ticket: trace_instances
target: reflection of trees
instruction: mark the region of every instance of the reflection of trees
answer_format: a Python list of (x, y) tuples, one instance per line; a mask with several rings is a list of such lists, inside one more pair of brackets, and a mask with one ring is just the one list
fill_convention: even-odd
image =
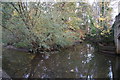
[[(37, 67), (41, 66), (39, 67), (43, 68), (44, 71), (45, 69), (46, 68), (42, 65), (44, 65), (43, 60), (46, 61), (46, 58), (50, 56), (43, 54), (38, 54), (36, 55), (35, 56), (31, 61), (29, 64), (30, 64), (30, 67), (27, 68), (26, 72), (23, 77), (29, 78), (33, 78), (34, 77), (36, 72), (38, 72)], [(40, 70), (39, 73), (40, 71), (39, 75), (41, 75), (42, 74)]]
[[(93, 53), (94, 51), (93, 47), (90, 45), (81, 44), (81, 46), (77, 46), (72, 49), (65, 50), (58, 54), (53, 54), (50, 56), (51, 58), (46, 59), (41, 56), (36, 56), (31, 62), (31, 67), (29, 69), (29, 73), (27, 74), (31, 75), (29, 77), (34, 77), (51, 78), (53, 77), (62, 78), (60, 77), (65, 78), (97, 78), (114, 77), (110, 73), (117, 75), (118, 73), (114, 71), (116, 65), (115, 61), (115, 57), (108, 56), (100, 54)], [(117, 69), (119, 69), (118, 67)]]
[(113, 68), (114, 76), (113, 74), (114, 78), (119, 78), (120, 76), (120, 57), (116, 57), (114, 64), (113, 62), (114, 66), (114, 70)]
[(25, 71), (25, 68), (23, 67), (27, 67), (30, 66), (25, 64), (29, 64), (30, 60), (31, 60), (31, 56), (23, 52), (16, 51), (5, 49), (3, 47), (3, 51), (2, 54), (3, 52), (2, 57), (3, 58), (2, 61), (3, 65), (2, 63), (2, 68), (4, 69), (6, 73), (8, 73), (9, 76), (14, 77), (21, 77), (22, 73), (26, 72)]
[[(104, 55), (104, 54), (95, 54), (94, 61), (96, 63), (96, 67), (97, 68), (94, 76), (97, 78), (101, 77), (101, 78), (104, 78), (107, 77), (107, 78), (115, 78), (115, 76), (118, 76), (118, 73), (117, 72), (119, 71), (118, 65), (116, 65), (117, 62), (120, 63), (116, 60), (117, 58), (116, 56), (113, 56), (113, 55), (108, 55), (106, 54)], [(116, 67), (117, 67), (117, 68)], [(116, 70), (115, 70), (116, 69)]]
[[(40, 76), (43, 77), (71, 77), (69, 78), (74, 77), (87, 77), (87, 75), (90, 76), (88, 75), (92, 73), (90, 72), (94, 72), (94, 70), (91, 71), (91, 67), (92, 68), (94, 69), (92, 65), (91, 66), (91, 61), (90, 61), (92, 57), (92, 55), (89, 55), (93, 52), (90, 53), (90, 50), (88, 49), (93, 49), (89, 47), (87, 48), (86, 49), (86, 45), (81, 45), (83, 46), (77, 47), (75, 50), (75, 48), (70, 51), (68, 50), (66, 50), (60, 54), (54, 55), (52, 55), (52, 58), (47, 59), (49, 60), (43, 60), (44, 65), (42, 65), (40, 61), (39, 63), (37, 59), (31, 61), (36, 62), (37, 61), (38, 63), (37, 64), (35, 63), (35, 65), (32, 64), (31, 66), (35, 66), (31, 68), (32, 71), (30, 73), (32, 78), (33, 77), (37, 77), (35, 76), (40, 77)], [(83, 51), (83, 53), (82, 54), (78, 52), (80, 52)], [(46, 70), (45, 70), (41, 68), (46, 68)], [(37, 70), (37, 72), (34, 72), (34, 70)], [(41, 66), (38, 66), (39, 65)]]
[[(69, 49), (63, 50), (61, 52), (52, 54), (48, 54), (42, 55), (44, 54), (39, 54), (35, 55), (33, 59), (28, 63), (23, 65), (24, 66), (20, 68), (22, 69), (17, 70), (15, 69), (16, 71), (14, 76), (17, 77), (19, 75), (21, 75), (26, 78), (54, 78), (52, 77), (61, 78), (101, 78), (110, 77), (111, 73), (110, 75), (111, 71), (113, 73), (113, 77), (118, 77), (119, 75), (119, 62), (118, 62), (120, 59), (118, 56), (116, 59), (116, 57), (100, 54), (94, 53), (94, 49), (91, 45), (87, 44), (83, 44), (79, 45)], [(22, 65), (25, 62), (21, 62)], [(14, 60), (16, 60), (15, 58)]]
[(39, 67), (38, 63), (42, 61), (43, 57), (42, 58), (42, 54), (38, 54), (40, 55), (35, 55), (35, 58), (34, 56), (33, 61), (32, 59), (30, 65), (31, 63), (31, 65), (29, 69), (30, 73), (29, 72), (29, 77), (30, 79), (33, 75), (34, 77), (35, 72), (37, 71), (36, 68), (38, 65)]

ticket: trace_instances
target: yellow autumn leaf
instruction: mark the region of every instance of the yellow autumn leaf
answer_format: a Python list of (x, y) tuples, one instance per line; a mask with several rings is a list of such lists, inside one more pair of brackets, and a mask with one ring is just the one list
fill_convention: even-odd
[(70, 32), (69, 30), (66, 30), (65, 33)]
[(103, 31), (102, 33), (99, 34), (104, 35)]
[(69, 26), (69, 28), (73, 29), (74, 30), (75, 30), (73, 26)]
[(96, 24), (93, 24), (97, 27), (95, 28), (102, 29), (104, 28)]
[(81, 20), (81, 19), (76, 17), (72, 17), (72, 20)]
[(107, 33), (110, 33), (110, 30), (108, 28)]
[(18, 13), (15, 11), (13, 11), (13, 15), (16, 16), (18, 16)]
[(102, 21), (106, 20), (106, 18), (99, 17), (101, 18), (98, 19)]
[(98, 28), (100, 28), (100, 26), (98, 25), (95, 26)]

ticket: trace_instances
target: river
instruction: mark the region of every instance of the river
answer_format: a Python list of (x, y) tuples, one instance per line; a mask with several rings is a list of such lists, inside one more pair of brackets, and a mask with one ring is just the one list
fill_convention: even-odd
[(94, 46), (91, 45), (86, 43), (82, 43), (79, 45), (75, 46), (72, 48), (61, 50), (60, 52), (50, 53), (46, 53), (45, 55), (41, 54), (32, 54), (20, 51), (9, 49), (7, 49), (3, 48), (2, 61), (2, 69), (12, 78), (118, 78), (120, 75), (120, 57), (118, 56), (110, 55), (96, 52)]

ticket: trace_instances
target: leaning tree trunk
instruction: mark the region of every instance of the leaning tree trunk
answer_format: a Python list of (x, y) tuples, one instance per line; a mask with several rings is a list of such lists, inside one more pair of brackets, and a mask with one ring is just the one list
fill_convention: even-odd
[(120, 12), (118, 16), (116, 16), (116, 19), (114, 25), (114, 38), (116, 49), (117, 54), (120, 54)]

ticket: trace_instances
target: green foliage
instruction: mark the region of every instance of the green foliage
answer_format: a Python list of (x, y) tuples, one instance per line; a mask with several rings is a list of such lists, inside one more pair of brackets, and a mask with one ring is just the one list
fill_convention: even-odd
[[(37, 3), (3, 3), (4, 6), (3, 9), (6, 13), (4, 14), (3, 12), (3, 18), (5, 23), (2, 24), (4, 25), (3, 28), (4, 32), (3, 33), (3, 43), (9, 43), (15, 46), (20, 47), (32, 49), (35, 53), (38, 50), (45, 49), (49, 49), (54, 45), (58, 45), (62, 47), (69, 46), (73, 44), (75, 40), (80, 40), (79, 35), (79, 33), (75, 32), (69, 30), (69, 24), (66, 22), (68, 22), (70, 17), (77, 17), (77, 14), (75, 14), (75, 3)], [(78, 25), (79, 25), (79, 20), (75, 19), (73, 20), (72, 20), (70, 24), (76, 29), (79, 29)], [(6, 19), (8, 13), (8, 15), (10, 15), (9, 19)], [(26, 4), (27, 6), (24, 5)], [(75, 22), (77, 22), (78, 20), (78, 23)], [(72, 13), (71, 11), (72, 9)], [(60, 6), (62, 7), (59, 7)], [(69, 32), (66, 32), (67, 31)], [(74, 35), (71, 35), (72, 34)]]
[[(84, 34), (88, 32), (88, 28), (90, 28), (90, 35), (95, 36), (102, 33), (103, 29), (99, 29), (96, 25), (97, 23), (93, 16), (93, 10), (92, 12), (91, 7), (89, 4), (81, 2), (75, 3), (76, 2), (71, 2), (67, 3), (67, 2), (54, 3), (50, 3), (32, 2), (14, 2), (16, 3), (11, 2), (9, 3), (2, 3), (3, 5), (3, 34), (3, 43), (13, 45), (17, 47), (27, 48), (31, 50), (33, 50), (33, 52), (37, 52), (43, 50), (50, 50), (54, 47), (52, 46), (59, 47), (57, 46), (62, 47), (70, 46), (74, 44), (74, 42), (79, 41), (81, 40), (81, 36), (83, 38)], [(108, 26), (107, 29), (108, 31)]]
[[(93, 38), (96, 42), (97, 39), (98, 42), (107, 43), (108, 44), (112, 42), (112, 44), (114, 40), (112, 25), (110, 24), (111, 22), (110, 23), (111, 19), (111, 13), (112, 9), (108, 6), (110, 3), (111, 2), (100, 2), (98, 3), (97, 3), (100, 10), (101, 11), (95, 11), (94, 11), (92, 16), (89, 12), (90, 16), (88, 17), (90, 20), (90, 30), (89, 37)], [(95, 15), (96, 13), (97, 12), (97, 13), (98, 15)], [(96, 16), (98, 17), (100, 18), (96, 18)], [(98, 13), (99, 12), (99, 14)]]

